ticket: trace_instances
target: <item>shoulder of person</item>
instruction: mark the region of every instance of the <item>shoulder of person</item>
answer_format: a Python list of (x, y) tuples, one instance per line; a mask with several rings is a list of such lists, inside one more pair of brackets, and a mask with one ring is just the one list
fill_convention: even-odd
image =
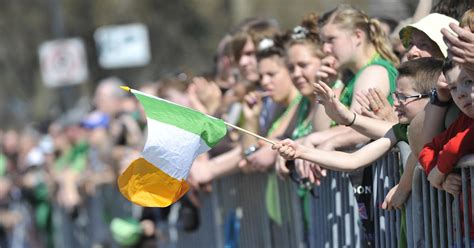
[(360, 76), (366, 76), (375, 77), (386, 76), (387, 74), (387, 68), (384, 67), (384, 66), (377, 64), (373, 64), (366, 67), (361, 71)]
[(371, 85), (380, 87), (379, 83), (383, 80), (384, 81), (388, 81), (389, 79), (387, 71), (383, 66), (377, 65), (371, 65), (365, 68), (364, 68), (357, 79), (356, 84), (359, 85), (361, 84), (370, 86)]

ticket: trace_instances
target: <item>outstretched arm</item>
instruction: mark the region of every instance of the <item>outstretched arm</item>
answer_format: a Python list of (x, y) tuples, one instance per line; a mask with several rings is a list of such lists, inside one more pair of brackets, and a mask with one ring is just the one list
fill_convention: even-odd
[(353, 153), (349, 153), (337, 151), (325, 151), (320, 149), (316, 149), (301, 145), (291, 140), (287, 139), (273, 146), (273, 149), (278, 150), (281, 156), (288, 160), (300, 158), (306, 160), (316, 163), (322, 167), (333, 170), (340, 171), (351, 171), (365, 166), (371, 163), (387, 152), (396, 143), (396, 139), (393, 130), (390, 130), (385, 137), (379, 139), (367, 145)]

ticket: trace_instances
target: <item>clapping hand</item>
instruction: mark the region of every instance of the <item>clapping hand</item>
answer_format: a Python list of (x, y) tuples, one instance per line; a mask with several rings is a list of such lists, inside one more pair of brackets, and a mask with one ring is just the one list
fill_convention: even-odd
[(398, 122), (398, 118), (393, 108), (379, 88), (372, 88), (367, 92), (363, 93), (358, 91), (356, 94), (356, 101), (362, 106), (360, 111), (362, 115), (372, 118), (392, 122)]

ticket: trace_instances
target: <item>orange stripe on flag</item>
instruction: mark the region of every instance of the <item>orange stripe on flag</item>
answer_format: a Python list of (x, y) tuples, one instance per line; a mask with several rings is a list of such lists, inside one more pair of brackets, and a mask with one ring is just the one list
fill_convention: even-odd
[(125, 198), (134, 203), (144, 207), (166, 207), (177, 201), (180, 198), (189, 190), (189, 186), (185, 180), (179, 180), (170, 176), (143, 158), (138, 158), (130, 164), (128, 168), (118, 177), (118, 186), (120, 191)]

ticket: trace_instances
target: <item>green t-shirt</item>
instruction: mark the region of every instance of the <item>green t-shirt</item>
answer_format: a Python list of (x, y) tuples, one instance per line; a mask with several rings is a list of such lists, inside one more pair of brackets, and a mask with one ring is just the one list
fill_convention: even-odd
[(403, 141), (407, 143), (409, 143), (407, 135), (408, 124), (404, 124), (398, 123), (393, 126), (392, 127), (393, 130), (397, 141)]
[(372, 60), (355, 73), (354, 77), (350, 79), (346, 86), (343, 90), (340, 97), (340, 102), (344, 104), (345, 106), (350, 107), (352, 103), (353, 96), (355, 83), (366, 67), (373, 65), (379, 65), (383, 67), (387, 70), (389, 79), (390, 89), (390, 94), (386, 97), (392, 106), (393, 102), (392, 93), (396, 90), (396, 85), (395, 81), (398, 74), (397, 70), (392, 63), (380, 57), (377, 53)]

